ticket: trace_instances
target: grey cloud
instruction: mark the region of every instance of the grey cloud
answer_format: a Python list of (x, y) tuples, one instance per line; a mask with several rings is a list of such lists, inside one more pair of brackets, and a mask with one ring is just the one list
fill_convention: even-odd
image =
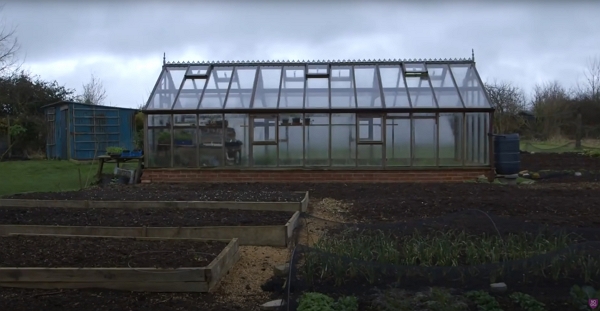
[[(295, 1), (289, 4), (282, 4), (272, 1), (254, 2), (131, 1), (67, 2), (17, 1), (7, 4), (2, 12), (7, 22), (18, 25), (17, 33), (28, 63), (40, 64), (69, 59), (82, 60), (94, 56), (111, 56), (114, 63), (81, 64), (65, 76), (52, 72), (36, 72), (44, 77), (55, 77), (68, 86), (79, 88), (94, 71), (105, 83), (111, 102), (134, 107), (158, 79), (163, 51), (169, 60), (328, 59), (439, 58), (469, 57), (471, 48), (475, 48), (478, 67), (484, 80), (500, 79), (513, 82), (528, 90), (543, 80), (557, 80), (567, 86), (573, 85), (579, 77), (588, 57), (600, 54), (600, 18), (600, 6), (591, 2), (491, 2), (487, 3), (463, 2), (420, 4), (416, 2), (335, 2)], [(142, 72), (120, 68), (133, 59), (147, 59), (155, 69)]]

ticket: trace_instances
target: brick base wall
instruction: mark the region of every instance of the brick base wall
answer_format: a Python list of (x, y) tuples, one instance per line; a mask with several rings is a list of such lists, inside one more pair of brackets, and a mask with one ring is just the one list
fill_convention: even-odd
[(241, 170), (187, 169), (144, 169), (141, 183), (154, 183), (167, 182), (171, 183), (182, 182), (300, 182), (426, 182), (460, 182), (474, 179), (481, 175), (489, 176), (491, 168), (469, 168), (463, 169), (419, 170), (254, 170)]

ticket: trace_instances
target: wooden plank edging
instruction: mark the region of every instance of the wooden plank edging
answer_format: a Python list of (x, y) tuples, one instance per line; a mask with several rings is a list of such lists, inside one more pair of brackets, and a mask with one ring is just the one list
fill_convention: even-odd
[(99, 288), (132, 291), (171, 292), (209, 292), (239, 259), (239, 244), (236, 238), (230, 240), (228, 244), (207, 267), (167, 269), (147, 268), (78, 268), (62, 267), (58, 268), (30, 267), (17, 268), (9, 267), (0, 267), (0, 287), (42, 288), (46, 289), (55, 288)]
[(23, 208), (45, 207), (56, 208), (183, 208), (216, 209), (248, 210), (263, 211), (295, 211), (302, 210), (303, 204), (308, 197), (307, 191), (305, 197), (301, 202), (246, 202), (224, 201), (108, 201), (86, 200), (40, 200), (18, 199), (0, 199), (0, 207)]
[(14, 234), (29, 234), (42, 235), (46, 234), (57, 235), (84, 236), (126, 237), (143, 238), (185, 238), (219, 240), (229, 240), (236, 238), (240, 245), (286, 247), (291, 234), (297, 225), (300, 212), (296, 211), (285, 225), (257, 226), (216, 226), (194, 227), (118, 227), (96, 226), (64, 226), (42, 225), (0, 225), (0, 236)]

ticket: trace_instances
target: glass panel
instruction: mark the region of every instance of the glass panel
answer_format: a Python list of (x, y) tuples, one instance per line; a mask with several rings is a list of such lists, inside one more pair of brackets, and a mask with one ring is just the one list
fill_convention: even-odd
[(435, 108), (436, 104), (434, 98), (433, 91), (432, 91), (427, 78), (419, 77), (411, 77), (407, 76), (405, 77), (411, 100), (413, 109), (414, 107), (422, 108)]
[(206, 83), (206, 79), (186, 79), (183, 84), (182, 89), (179, 95), (173, 108), (174, 110), (191, 109), (196, 110), (201, 97), (204, 87)]
[(306, 84), (307, 82), (306, 95), (306, 108), (329, 108), (329, 80), (325, 78), (308, 78)]
[(466, 165), (476, 166), (480, 166), (489, 164), (488, 146), (489, 142), (488, 132), (489, 124), (489, 115), (486, 113), (468, 113), (466, 116), (466, 156), (465, 154), (466, 161)]
[(388, 66), (380, 66), (379, 68), (381, 77), (381, 81), (384, 93), (384, 97), (386, 107), (404, 107), (409, 108), (410, 104), (403, 78), (401, 69), (399, 65), (392, 65)]
[(331, 93), (331, 108), (356, 108), (356, 103), (354, 89), (354, 85), (352, 73), (353, 73), (351, 66), (332, 66), (330, 75)]
[(381, 100), (381, 95), (379, 87), (379, 83), (377, 77), (375, 73), (376, 67), (374, 66), (355, 66), (354, 68), (355, 80), (357, 92), (357, 107), (382, 107)]
[(300, 113), (298, 114), (281, 114), (279, 117), (279, 166), (303, 166), (303, 143), (302, 124), (301, 120), (304, 115)]
[(198, 121), (199, 125), (198, 129), (198, 143), (199, 147), (198, 156), (199, 165), (202, 167), (214, 167), (223, 165), (224, 158), (223, 135), (223, 129), (228, 126), (223, 121), (221, 114), (204, 114), (199, 116)]
[(358, 118), (359, 124), (359, 142), (382, 142), (382, 117), (371, 117), (361, 116)]
[(439, 107), (463, 107), (459, 94), (452, 79), (449, 66), (444, 64), (427, 65), (429, 77), (436, 96)]
[(386, 166), (410, 166), (411, 148), (411, 125), (410, 115), (406, 113), (404, 114), (388, 114), (386, 118)]
[(183, 80), (183, 78), (187, 68), (166, 68), (161, 74), (158, 80), (158, 84), (155, 89), (153, 94), (151, 94), (149, 102), (145, 109), (151, 110), (166, 109), (170, 109), (173, 105), (175, 98)]
[(205, 65), (198, 65), (196, 66), (190, 66), (186, 74), (186, 75), (191, 76), (203, 76), (207, 74), (209, 66)]
[(148, 155), (147, 155), (149, 167), (171, 167), (171, 115), (149, 115), (148, 118)]
[(408, 73), (422, 73), (426, 72), (425, 64), (423, 63), (404, 63), (404, 71)]
[(377, 166), (382, 167), (382, 145), (358, 145), (358, 166)]
[(305, 159), (305, 166), (329, 166), (329, 114), (305, 114)]
[(462, 151), (463, 129), (463, 117), (462, 113), (446, 113), (440, 114), (440, 118), (438, 123), (439, 137), (439, 166), (462, 166)]
[[(437, 129), (435, 115), (431, 114), (414, 114), (413, 121), (414, 149), (413, 166), (436, 166), (436, 141)], [(425, 119), (418, 119), (414, 117), (432, 117)]]
[(165, 126), (170, 128), (170, 122), (171, 116), (169, 115), (148, 115), (148, 127), (161, 127)]
[(287, 66), (283, 68), (282, 81), (279, 103), (279, 108), (302, 108), (304, 105), (304, 89), (305, 85), (304, 66)]
[(174, 167), (197, 167), (197, 137), (196, 133), (197, 115), (173, 115), (173, 161)]
[(331, 117), (331, 134), (332, 156), (331, 154), (332, 161), (331, 166), (355, 166), (356, 164), (355, 140), (356, 132), (356, 121), (355, 114), (333, 114)]
[(277, 135), (276, 131), (277, 115), (272, 116), (258, 117), (254, 117), (253, 122), (253, 142), (277, 142)]
[(209, 109), (222, 108), (224, 103), (228, 87), (231, 80), (233, 68), (231, 67), (214, 67), (210, 74), (205, 91), (199, 106), (200, 109)]
[(258, 81), (254, 98), (253, 108), (277, 108), (277, 103), (279, 95), (279, 90), (281, 81), (282, 67), (260, 67)]
[(225, 114), (226, 133), (225, 138), (225, 166), (248, 166), (249, 142), (249, 127), (248, 129), (249, 119), (247, 114)]
[(451, 65), (450, 67), (453, 75), (462, 97), (465, 107), (482, 107), (486, 108), (491, 107), (485, 95), (483, 88), (479, 82), (474, 65)]
[(275, 167), (277, 164), (277, 145), (252, 145), (253, 151), (253, 166), (258, 167)]
[(257, 67), (237, 67), (234, 73), (230, 89), (225, 105), (225, 109), (240, 108), (250, 108), (250, 102), (256, 74)]
[(316, 65), (307, 65), (307, 68), (308, 74), (316, 74), (323, 75), (328, 74), (328, 65), (324, 64)]

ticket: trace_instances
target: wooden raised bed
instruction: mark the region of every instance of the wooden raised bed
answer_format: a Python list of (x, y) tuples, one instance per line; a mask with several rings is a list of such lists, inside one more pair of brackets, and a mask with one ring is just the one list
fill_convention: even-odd
[(98, 236), (123, 237), (171, 238), (221, 240), (237, 239), (240, 245), (286, 247), (291, 241), (293, 233), (299, 222), (300, 212), (296, 211), (286, 224), (279, 225), (257, 226), (214, 226), (192, 227), (119, 227), (97, 226), (64, 226), (42, 225), (0, 225), (0, 235), (19, 234), (42, 234), (65, 235)]
[[(228, 244), (212, 262), (205, 267), (168, 269), (146, 268), (72, 268), (68, 267), (52, 268), (37, 267), (33, 268), (22, 268), (0, 267), (0, 287), (9, 287), (49, 289), (99, 288), (116, 290), (158, 292), (209, 292), (214, 289), (216, 284), (223, 278), (240, 257), (238, 239), (230, 239)], [(158, 240), (154, 238), (137, 238), (139, 239)]]
[(309, 201), (309, 192), (298, 192), (305, 193), (304, 199), (300, 202), (243, 202), (221, 201), (105, 201), (83, 200), (41, 200), (19, 199), (0, 199), (0, 207), (51, 207), (74, 208), (193, 208), (216, 209), (250, 210), (265, 211), (287, 211), (291, 212), (298, 211), (306, 212)]

